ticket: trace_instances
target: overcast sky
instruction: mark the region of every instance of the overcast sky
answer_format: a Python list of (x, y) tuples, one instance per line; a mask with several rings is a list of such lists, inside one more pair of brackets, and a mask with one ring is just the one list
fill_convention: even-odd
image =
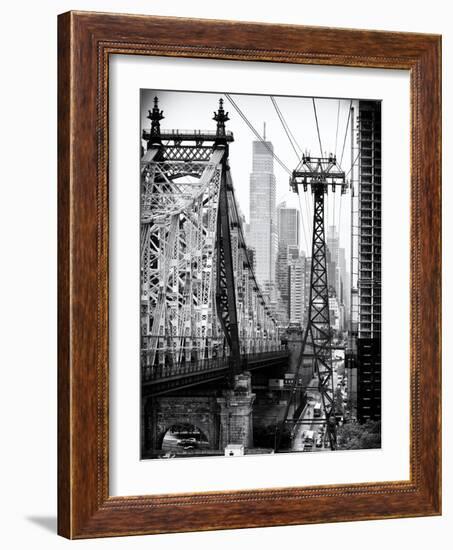
[[(252, 168), (252, 142), (257, 139), (222, 92), (214, 93), (141, 90), (141, 127), (148, 130), (151, 122), (146, 118), (148, 109), (152, 109), (154, 96), (158, 96), (160, 109), (164, 111), (165, 118), (161, 123), (161, 129), (188, 129), (215, 130), (217, 124), (212, 119), (214, 110), (218, 108), (219, 97), (223, 97), (225, 110), (229, 112), (230, 119), (225, 127), (234, 133), (234, 141), (230, 146), (230, 165), (237, 199), (244, 215), (249, 221), (249, 179)], [(298, 158), (290, 143), (269, 96), (231, 94), (233, 99), (259, 134), (263, 136), (263, 126), (266, 122), (266, 140), (273, 142), (275, 153), (290, 171), (298, 165)], [(348, 174), (351, 164), (350, 122), (346, 132), (350, 99), (315, 98), (315, 103), (319, 126), (323, 154), (336, 153), (339, 162), (344, 147), (342, 169)], [(308, 151), (314, 156), (319, 156), (320, 150), (312, 97), (273, 96), (302, 152)], [(326, 225), (339, 224), (340, 245), (346, 249), (346, 257), (349, 262), (350, 236), (350, 192), (342, 196), (338, 192), (329, 194), (326, 211)], [(288, 206), (299, 207), (298, 197), (289, 188), (289, 175), (278, 163), (274, 162), (277, 192), (277, 204), (284, 199)], [(307, 244), (311, 252), (312, 212), (312, 196), (301, 191), (302, 201), (301, 248), (307, 252)]]

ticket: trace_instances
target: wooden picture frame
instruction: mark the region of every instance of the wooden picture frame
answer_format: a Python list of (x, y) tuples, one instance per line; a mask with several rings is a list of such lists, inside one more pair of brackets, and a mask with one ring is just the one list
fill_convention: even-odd
[[(58, 533), (69, 538), (81, 538), (268, 526), (434, 515), (441, 514), (441, 333), (440, 329), (441, 285), (441, 37), (433, 35), (325, 28), (80, 12), (70, 12), (59, 16), (58, 27), (59, 66), (58, 139), (59, 162), (58, 171), (59, 336), (58, 353)], [(411, 118), (411, 152), (410, 395), (410, 480), (360, 484), (129, 497), (109, 497), (109, 437), (108, 244), (108, 111), (109, 55), (113, 54), (223, 59), (409, 70), (410, 74)]]

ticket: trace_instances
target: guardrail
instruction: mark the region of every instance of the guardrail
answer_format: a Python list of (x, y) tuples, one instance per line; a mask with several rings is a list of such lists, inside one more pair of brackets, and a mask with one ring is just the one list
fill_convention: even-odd
[[(148, 382), (158, 381), (170, 378), (196, 374), (209, 371), (223, 370), (229, 368), (230, 364), (230, 357), (222, 357), (175, 365), (158, 365), (151, 368), (145, 368), (143, 372), (143, 381)], [(276, 350), (245, 355), (242, 356), (244, 368), (253, 363), (269, 360), (278, 357), (286, 356), (289, 353), (284, 349)]]

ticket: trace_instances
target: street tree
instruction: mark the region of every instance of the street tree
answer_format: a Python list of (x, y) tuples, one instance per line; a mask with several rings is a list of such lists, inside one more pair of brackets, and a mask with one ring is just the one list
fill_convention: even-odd
[(377, 421), (370, 421), (370, 420), (362, 424), (356, 423), (348, 423), (338, 428), (337, 439), (338, 449), (344, 450), (359, 449), (366, 449), (379, 448), (381, 444), (381, 423)]

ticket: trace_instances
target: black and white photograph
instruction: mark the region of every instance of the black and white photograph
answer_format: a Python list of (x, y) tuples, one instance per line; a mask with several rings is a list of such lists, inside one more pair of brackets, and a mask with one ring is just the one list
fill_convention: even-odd
[(453, 168), (443, 150), (453, 147), (453, 29), (448, 2), (326, 1), (319, 5), (289, 0), (266, 2), (48, 0), (29, 2), (5, 2), (2, 14), (3, 85), (0, 89), (2, 112), (1, 288), (3, 389), (0, 401), (2, 424), (2, 549), (12, 550), (103, 550), (270, 550), (333, 545), (336, 550), (389, 550), (401, 543), (410, 550), (451, 549), (453, 517), (453, 444), (453, 401), (447, 398), (453, 383), (453, 340), (448, 332), (453, 323), (453, 215)]
[(222, 457), (297, 452), (328, 452), (381, 448), (381, 101), (350, 98), (294, 96), (251, 95), (227, 92), (140, 90), (139, 178), (140, 184), (140, 301), (141, 459), (199, 457)]

